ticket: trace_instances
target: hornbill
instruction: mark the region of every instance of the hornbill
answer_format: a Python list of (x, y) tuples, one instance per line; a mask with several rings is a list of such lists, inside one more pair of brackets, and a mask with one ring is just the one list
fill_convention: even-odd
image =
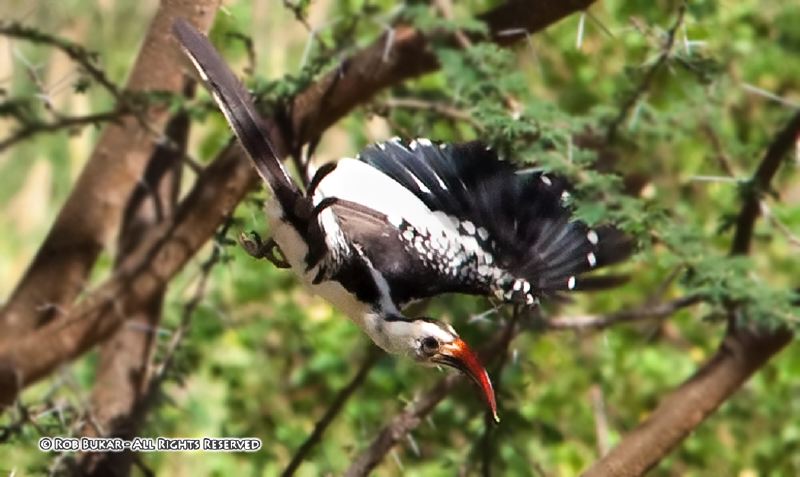
[(490, 296), (509, 303), (535, 305), (540, 297), (581, 288), (581, 274), (624, 257), (626, 245), (621, 233), (610, 227), (593, 229), (573, 219), (566, 201), (568, 184), (558, 177), (534, 170), (517, 170), (511, 163), (499, 159), (492, 149), (480, 143), (448, 144), (419, 139), (408, 142), (397, 139), (369, 146), (355, 159), (346, 158), (319, 168), (305, 192), (291, 179), (263, 130), (252, 99), (209, 41), (186, 21), (178, 19), (172, 29), (272, 194), (266, 205), (273, 239), (287, 262), (305, 285), (349, 316), (380, 347), (390, 353), (407, 356), (422, 364), (451, 366), (465, 373), (477, 383), (494, 419), (498, 420), (494, 393), (490, 379), (477, 356), (449, 324), (426, 317), (407, 317), (400, 311), (410, 302), (450, 292)]

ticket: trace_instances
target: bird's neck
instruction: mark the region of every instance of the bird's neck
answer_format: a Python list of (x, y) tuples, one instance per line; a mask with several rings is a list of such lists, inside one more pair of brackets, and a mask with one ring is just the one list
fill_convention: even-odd
[(389, 353), (405, 355), (413, 348), (414, 332), (414, 323), (404, 320), (387, 320), (386, 315), (375, 312), (371, 312), (363, 315), (361, 325), (366, 334), (372, 339), (375, 344)]

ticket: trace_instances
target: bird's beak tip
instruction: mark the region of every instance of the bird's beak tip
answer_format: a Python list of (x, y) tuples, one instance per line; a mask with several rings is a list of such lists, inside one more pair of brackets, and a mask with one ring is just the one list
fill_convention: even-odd
[(464, 341), (459, 338), (450, 344), (450, 345), (444, 352), (453, 360), (458, 364), (455, 367), (469, 376), (479, 387), (492, 415), (494, 422), (499, 423), (500, 419), (497, 413), (497, 409), (495, 395), (491, 381), (487, 372), (481, 363), (477, 355)]

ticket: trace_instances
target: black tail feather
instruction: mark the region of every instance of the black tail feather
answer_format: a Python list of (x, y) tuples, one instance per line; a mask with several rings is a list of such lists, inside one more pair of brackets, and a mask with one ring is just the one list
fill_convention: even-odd
[(254, 107), (251, 95), (247, 92), (207, 38), (184, 19), (177, 19), (173, 25), (173, 33), (207, 85), (216, 101), (236, 135), (252, 159), (259, 174), (268, 185), (286, 212), (292, 214), (302, 194), (281, 163), (269, 139), (261, 126), (261, 119)]

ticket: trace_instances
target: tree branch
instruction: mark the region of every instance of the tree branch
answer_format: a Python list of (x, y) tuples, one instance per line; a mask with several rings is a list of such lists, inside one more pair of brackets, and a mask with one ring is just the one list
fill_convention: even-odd
[(606, 315), (573, 316), (552, 318), (544, 321), (543, 327), (547, 330), (557, 330), (596, 331), (621, 323), (649, 319), (663, 319), (673, 314), (679, 310), (701, 302), (703, 298), (696, 296), (688, 296), (657, 304), (649, 304), (630, 310), (622, 310)]
[[(172, 278), (208, 239), (255, 183), (256, 174), (238, 147), (228, 147), (207, 167), (179, 208), (173, 221), (150, 229), (117, 272), (61, 318), (45, 324), (33, 332), (11, 340), (6, 333), (0, 339), (0, 406), (11, 404), (21, 389), (48, 374), (62, 364), (79, 356), (96, 344), (108, 338), (126, 318), (131, 307), (155, 293)], [(355, 54), (338, 69), (328, 74), (295, 98), (291, 112), (291, 144), (301, 144), (318, 135), (357, 105), (366, 102), (380, 89), (437, 68), (436, 58), (428, 48), (424, 33), (409, 27), (397, 27), (391, 51), (386, 56), (384, 36)], [(592, 0), (553, 2), (539, 0), (535, 2), (512, 1), (483, 16), (493, 22), (489, 25), (495, 39), (497, 32), (520, 25), (521, 16), (508, 14), (523, 4), (532, 12), (526, 15), (532, 33), (590, 4)], [(273, 121), (265, 121), (264, 127), (277, 149), (284, 155), (287, 149), (281, 128)], [(12, 321), (24, 322), (34, 316), (34, 306), (24, 307), (17, 306)], [(19, 288), (28, 290), (32, 303), (42, 305), (42, 299), (25, 285), (32, 275), (28, 273)], [(91, 248), (93, 255), (80, 262), (82, 267), (93, 262), (96, 250)], [(66, 273), (58, 273), (60, 281), (68, 279)], [(68, 267), (76, 264), (70, 259), (66, 259)], [(38, 285), (49, 286), (51, 278)], [(66, 255), (75, 259), (76, 252)], [(64, 287), (53, 285), (57, 291)], [(85, 238), (85, 231), (78, 231)]]
[[(510, 344), (517, 333), (517, 324), (521, 311), (521, 306), (513, 306), (512, 316), (504, 328), (504, 334), (500, 346), (499, 356), (496, 358), (497, 362), (491, 374), (494, 378), (493, 386), (496, 394), (500, 395), (502, 387), (502, 372), (508, 362)], [(496, 452), (496, 426), (492, 425), (486, 425), (481, 439), (476, 442), (476, 447), (480, 448), (481, 468), (481, 474), (485, 477), (491, 477), (492, 462)]]
[(657, 59), (648, 69), (636, 89), (624, 102), (618, 114), (614, 119), (609, 126), (606, 138), (606, 143), (613, 143), (616, 139), (619, 128), (642, 97), (649, 89), (656, 75), (667, 61), (670, 57), (675, 41), (677, 31), (683, 22), (685, 12), (686, 8), (686, 4), (682, 2), (678, 10), (676, 20), (667, 32), (661, 52)]
[(0, 21), (0, 35), (29, 41), (35, 43), (53, 46), (61, 51), (74, 61), (92, 78), (103, 87), (120, 103), (124, 102), (123, 95), (116, 84), (108, 78), (103, 70), (97, 63), (97, 54), (86, 49), (81, 45), (68, 40), (13, 21)]
[(777, 135), (771, 144), (750, 181), (751, 186), (748, 190), (736, 222), (736, 229), (731, 250), (731, 254), (747, 254), (752, 240), (752, 235), (755, 222), (760, 212), (760, 201), (763, 194), (769, 191), (771, 182), (781, 163), (794, 146), (800, 135), (800, 112), (797, 112)]
[[(70, 305), (84, 287), (91, 268), (104, 245), (119, 229), (123, 209), (142, 174), (155, 146), (150, 130), (161, 131), (168, 118), (168, 105), (163, 104), (142, 110), (138, 117), (127, 116), (117, 124), (109, 124), (104, 130), (93, 152), (38, 252), (0, 313), (0, 328), (3, 336), (20, 335), (58, 317), (54, 312)], [(163, 0), (151, 23), (126, 87), (128, 92), (171, 91), (179, 93), (183, 85), (183, 73), (179, 53), (170, 34), (170, 27), (175, 17), (186, 17), (204, 31), (209, 29), (219, 0)]]
[[(465, 382), (464, 375), (452, 373), (439, 381), (435, 386), (406, 406), (404, 410), (392, 418), (377, 434), (369, 446), (358, 455), (345, 473), (344, 477), (358, 477), (368, 475), (381, 461), (397, 442), (418, 426), (427, 415), (461, 382)], [(506, 327), (496, 332), (487, 345), (480, 351), (481, 359), (485, 362), (490, 358), (505, 353), (507, 348), (519, 330), (513, 327), (513, 321), (510, 328)], [(487, 425), (492, 425), (491, 418), (487, 418)]]
[[(88, 412), (90, 416), (82, 431), (83, 436), (96, 437), (116, 437), (131, 439), (137, 435), (146, 412), (147, 369), (153, 354), (166, 288), (164, 287), (148, 300), (138, 304), (126, 326), (122, 326), (101, 348), (99, 365), (92, 391)], [(117, 262), (134, 248), (148, 227), (169, 219), (174, 213), (179, 192), (183, 157), (188, 139), (190, 119), (186, 111), (174, 115), (167, 126), (166, 133), (174, 147), (164, 144), (157, 148), (150, 160), (142, 183), (137, 187), (126, 208), (125, 217), (119, 239)], [(135, 456), (131, 451), (86, 453), (79, 461), (82, 476), (114, 474), (120, 477), (129, 475)]]
[(653, 467), (679, 444), (742, 385), (746, 380), (776, 353), (790, 342), (792, 334), (785, 330), (774, 333), (759, 333), (746, 330), (737, 330), (727, 335), (713, 357), (690, 378), (664, 399), (648, 418), (625, 436), (621, 442), (608, 454), (593, 465), (584, 473), (584, 477), (633, 476), (642, 475)]
[(348, 384), (338, 392), (331, 402), (328, 408), (321, 418), (316, 423), (312, 432), (298, 449), (281, 475), (284, 477), (290, 477), (294, 474), (315, 445), (319, 443), (323, 434), (328, 427), (341, 410), (346, 402), (350, 397), (363, 383), (372, 368), (377, 362), (380, 356), (378, 349), (374, 346), (370, 346), (366, 356), (357, 372)]
[(482, 130), (482, 125), (477, 121), (467, 111), (461, 110), (443, 102), (439, 102), (431, 101), (419, 98), (388, 98), (382, 102), (382, 106), (390, 109), (395, 108), (425, 111), (448, 118), (454, 121), (460, 121), (468, 123), (477, 130)]
[[(792, 340), (792, 333), (786, 329), (771, 331), (739, 328), (730, 325), (725, 337), (713, 357), (700, 368), (695, 374), (664, 399), (648, 418), (625, 436), (611, 452), (591, 466), (584, 475), (588, 477), (611, 476), (635, 476), (642, 475), (657, 464), (738, 389), (755, 372)], [(752, 179), (759, 192), (767, 190), (782, 160), (792, 147), (800, 131), (800, 113), (796, 113), (773, 140)], [(741, 210), (731, 250), (732, 255), (748, 253), (753, 227), (758, 214), (758, 192), (746, 198)]]
[(26, 124), (5, 138), (0, 139), (0, 151), (5, 149), (19, 142), (30, 138), (38, 134), (63, 130), (72, 130), (90, 125), (99, 125), (105, 122), (113, 121), (117, 122), (128, 113), (118, 110), (78, 116), (64, 116), (50, 122), (35, 122)]

